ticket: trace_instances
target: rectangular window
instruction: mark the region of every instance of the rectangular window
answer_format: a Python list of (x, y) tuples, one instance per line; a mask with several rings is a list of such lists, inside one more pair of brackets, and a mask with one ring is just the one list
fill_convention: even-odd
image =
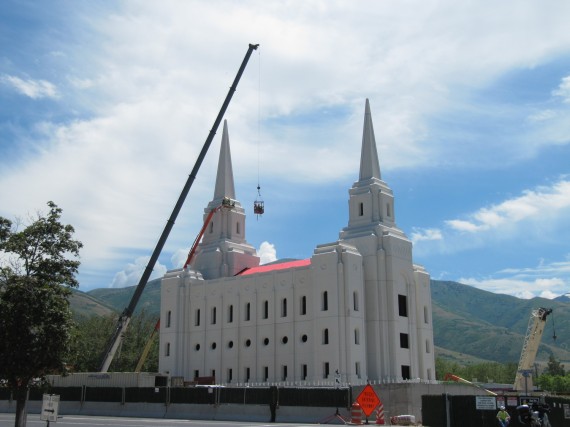
[(269, 379), (269, 367), (265, 366), (264, 369), (264, 380), (266, 383)]
[(391, 217), (391, 205), (388, 203), (386, 206), (386, 211), (387, 217)]
[(246, 321), (249, 321), (251, 318), (251, 303), (247, 302), (249, 303), (246, 303), (245, 318)]
[(199, 370), (195, 370), (194, 373), (194, 379), (197, 379), (199, 376)]
[(230, 383), (231, 383), (233, 375), (233, 371), (232, 368), (229, 368), (228, 371), (227, 382)]
[(360, 378), (360, 362), (356, 362), (354, 365), (354, 368), (356, 372), (356, 378)]
[(212, 307), (211, 314), (211, 324), (216, 324), (216, 307)]
[(240, 232), (240, 224), (238, 221), (236, 224), (236, 234), (238, 234), (239, 236)]
[(324, 345), (328, 345), (329, 343), (329, 333), (328, 329), (324, 329), (323, 332), (323, 343)]
[(429, 323), (428, 311), (427, 306), (424, 306), (424, 323), (427, 324)]
[(306, 380), (307, 378), (308, 372), (308, 368), (307, 364), (303, 364), (302, 367), (302, 380)]
[(431, 351), (430, 344), (429, 340), (426, 340), (425, 343), (426, 349), (426, 353), (428, 353), (428, 355)]
[(354, 337), (355, 345), (359, 345), (360, 343), (360, 338), (359, 329), (355, 329), (354, 332)]
[(323, 378), (328, 378), (330, 371), (329, 366), (329, 362), (324, 362), (323, 369)]
[(165, 355), (166, 357), (170, 356), (170, 343), (166, 343), (165, 348)]
[(233, 323), (233, 305), (229, 305), (228, 308), (228, 323)]
[(196, 309), (195, 314), (195, 326), (200, 326), (200, 309)]
[(168, 329), (171, 325), (171, 311), (169, 311), (167, 313), (166, 326)]
[(268, 319), (269, 315), (269, 304), (268, 300), (266, 300), (264, 301), (263, 312), (263, 319)]
[(409, 348), (409, 339), (408, 334), (404, 333), (400, 333), (400, 347), (403, 348)]
[(281, 311), (281, 317), (286, 317), (287, 315), (287, 300), (285, 297), (283, 300), (282, 298)]
[(211, 375), (215, 380), (216, 374), (216, 373), (215, 369), (212, 369), (211, 371)]
[(359, 216), (363, 216), (364, 214), (364, 208), (363, 203), (360, 203), (359, 206)]
[(401, 368), (402, 379), (405, 380), (409, 380), (411, 377), (410, 370), (410, 366), (406, 365), (402, 365)]
[(302, 296), (301, 298), (301, 302), (300, 313), (302, 315), (306, 315), (307, 311), (307, 303), (306, 296)]
[(322, 295), (322, 311), (327, 311), (328, 309), (328, 292), (326, 291), (324, 291)]
[(285, 365), (283, 366), (282, 367), (282, 381), (286, 381), (287, 379), (287, 374), (288, 374), (287, 370), (287, 366)]
[(353, 294), (353, 307), (354, 311), (359, 311), (359, 303), (358, 292), (354, 291)]
[(250, 378), (250, 368), (248, 367), (246, 368), (245, 369), (245, 382), (249, 382)]
[(399, 316), (406, 317), (408, 316), (407, 305), (407, 297), (404, 295), (398, 295), (398, 304)]

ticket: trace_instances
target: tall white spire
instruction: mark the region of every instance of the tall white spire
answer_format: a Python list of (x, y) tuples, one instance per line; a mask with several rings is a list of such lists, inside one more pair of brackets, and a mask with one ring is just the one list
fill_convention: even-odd
[(370, 100), (366, 99), (362, 142), (359, 181), (365, 181), (374, 178), (381, 179), (380, 169), (378, 156), (374, 133), (369, 101)]
[(235, 190), (232, 165), (231, 154), (229, 143), (229, 136), (227, 124), (227, 120), (224, 120), (224, 124), (221, 144), (219, 158), (215, 187), (214, 200), (220, 200), (226, 197), (231, 199), (235, 199)]
[(208, 219), (212, 210), (216, 210), (211, 219), (201, 242), (198, 246), (194, 260), (191, 265), (192, 269), (201, 273), (203, 278), (207, 280), (223, 277), (233, 276), (245, 268), (259, 265), (259, 258), (254, 247), (247, 243), (246, 238), (245, 212), (240, 202), (236, 199), (227, 121), (224, 121), (223, 131), (213, 200), (209, 202), (204, 211), (204, 221)]

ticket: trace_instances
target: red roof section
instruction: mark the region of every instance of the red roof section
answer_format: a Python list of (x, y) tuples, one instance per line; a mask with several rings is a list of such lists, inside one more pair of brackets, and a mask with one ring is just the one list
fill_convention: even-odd
[(311, 259), (306, 259), (304, 260), (298, 260), (280, 263), (276, 263), (267, 265), (263, 265), (247, 269), (237, 274), (241, 276), (262, 273), (282, 270), (299, 267), (309, 266), (311, 263)]

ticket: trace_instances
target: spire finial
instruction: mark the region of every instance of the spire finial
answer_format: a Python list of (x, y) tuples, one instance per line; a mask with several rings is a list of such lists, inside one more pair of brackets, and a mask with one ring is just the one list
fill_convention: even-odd
[(380, 169), (374, 133), (369, 100), (366, 98), (363, 132), (359, 181), (364, 181), (373, 178), (381, 179)]
[(224, 124), (218, 164), (214, 196), (214, 200), (222, 199), (226, 197), (231, 199), (235, 199), (235, 191), (231, 155), (229, 143), (229, 136), (227, 124), (227, 120), (224, 120)]

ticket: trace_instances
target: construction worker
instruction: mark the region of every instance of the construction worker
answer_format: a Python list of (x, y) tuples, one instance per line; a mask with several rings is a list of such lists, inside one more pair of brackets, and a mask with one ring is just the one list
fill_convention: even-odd
[(504, 406), (500, 406), (500, 410), (497, 414), (496, 418), (497, 418), (501, 427), (507, 427), (509, 424), (510, 420), (510, 416), (508, 412), (506, 411)]

